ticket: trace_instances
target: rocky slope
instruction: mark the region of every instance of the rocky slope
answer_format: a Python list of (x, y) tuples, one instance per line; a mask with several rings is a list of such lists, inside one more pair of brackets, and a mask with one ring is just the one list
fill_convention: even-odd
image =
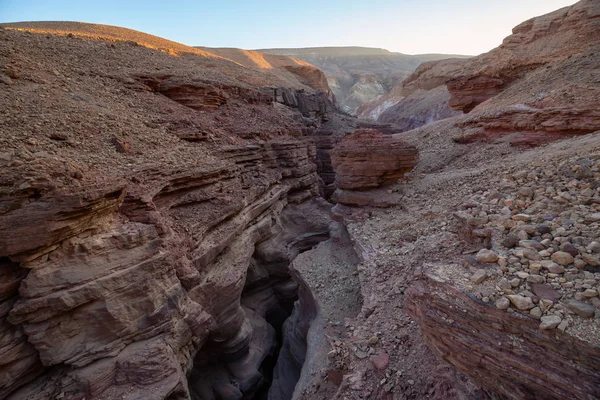
[[(329, 204), (315, 200), (319, 192), (314, 134), (322, 129), (342, 135), (352, 125), (337, 115), (321, 86), (309, 87), (302, 74), (253, 68), (185, 46), (152, 48), (143, 34), (119, 30), (117, 39), (96, 34), (115, 29), (81, 24), (49, 24), (26, 23), (0, 28), (1, 128), (0, 237), (1, 327), (0, 398), (27, 398), (233, 398), (256, 395), (268, 389), (277, 358), (283, 320), (294, 312), (299, 287), (287, 266), (297, 254), (328, 238)], [(283, 394), (293, 390), (298, 376), (274, 380)], [(304, 317), (287, 325), (293, 330), (311, 320)], [(282, 351), (281, 364), (288, 365), (292, 356)], [(291, 347), (293, 355), (303, 351), (300, 343)]]
[[(214, 399), (333, 399), (356, 398), (407, 399), (590, 399), (600, 397), (600, 270), (600, 128), (593, 117), (598, 111), (596, 42), (598, 2), (586, 0), (523, 25), (509, 41), (512, 81), (493, 86), (506, 75), (482, 75), (463, 61), (427, 64), (405, 84), (415, 92), (437, 89), (451, 74), (456, 80), (447, 91), (463, 111), (491, 95), (468, 112), (401, 133), (392, 125), (370, 124), (339, 115), (321, 88), (308, 87), (302, 78), (204, 53), (159, 51), (124, 40), (101, 40), (87, 36), (0, 30), (0, 144), (0, 255), (0, 397), (15, 399), (89, 398)], [(534, 104), (527, 100), (539, 90), (547, 94)], [(533, 68), (529, 62), (547, 56), (547, 63)], [(504, 71), (501, 61), (488, 67)]]
[(421, 63), (456, 56), (440, 54), (432, 54), (410, 55), (392, 52), (382, 49), (359, 47), (318, 47), (316, 48), (282, 49), (264, 49), (259, 51), (266, 53), (289, 56), (305, 61), (318, 67), (324, 71), (327, 77), (328, 83), (344, 111), (354, 114), (361, 105), (388, 93), (396, 84), (414, 71)]
[[(592, 66), (597, 64), (599, 36), (597, 17), (599, 10), (595, 2), (581, 2), (573, 7), (567, 7), (523, 23), (513, 29), (513, 33), (497, 48), (485, 54), (465, 60), (445, 60), (423, 64), (409, 77), (398, 85), (390, 94), (363, 106), (358, 112), (358, 116), (376, 119), (382, 122), (398, 122), (407, 129), (417, 127), (420, 121), (427, 122), (452, 116), (451, 109), (467, 113), (478, 109), (477, 115), (460, 124), (464, 131), (457, 140), (469, 141), (494, 139), (515, 131), (520, 132), (511, 139), (524, 144), (538, 143), (546, 138), (563, 134), (589, 133), (597, 129), (597, 115), (588, 105), (595, 102), (597, 82)], [(419, 122), (407, 120), (411, 116)], [(581, 95), (573, 96), (574, 91)]]
[[(423, 66), (420, 73), (405, 81), (405, 86), (431, 91), (449, 78), (461, 81), (447, 87), (456, 105), (483, 101), (464, 114), (392, 136), (419, 149), (419, 162), (414, 172), (384, 190), (366, 191), (363, 195), (376, 201), (387, 195), (386, 208), (366, 208), (337, 204), (333, 217), (345, 222), (362, 262), (357, 266), (364, 302), (360, 316), (346, 320), (346, 338), (332, 345), (336, 362), (343, 363), (345, 374), (336, 397), (411, 398), (435, 398), (588, 399), (600, 396), (599, 337), (600, 327), (598, 251), (599, 230), (600, 128), (592, 118), (600, 108), (595, 94), (598, 86), (593, 76), (598, 67), (598, 2), (582, 1), (570, 7), (519, 25), (501, 48), (475, 59), (484, 71), (502, 70), (501, 58), (484, 66), (485, 57), (508, 57), (512, 79), (494, 87), (488, 83), (505, 75), (482, 79), (457, 77), (472, 68), (471, 61), (445, 62)], [(436, 67), (440, 72), (418, 81)], [(533, 100), (535, 94), (544, 93), (543, 99)], [(424, 348), (425, 344), (437, 357), (433, 357)], [(575, 84), (582, 90), (567, 90)], [(471, 79), (472, 86), (460, 83)]]

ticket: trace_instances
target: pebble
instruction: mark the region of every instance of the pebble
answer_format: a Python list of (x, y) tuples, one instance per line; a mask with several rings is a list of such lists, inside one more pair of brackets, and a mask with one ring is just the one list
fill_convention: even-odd
[(540, 255), (538, 251), (532, 249), (526, 248), (523, 251), (523, 256), (528, 259), (531, 260), (537, 261), (541, 260), (542, 257)]
[(471, 277), (471, 281), (477, 284), (482, 283), (487, 277), (486, 270), (482, 269), (478, 269)]
[(568, 265), (573, 263), (574, 261), (574, 257), (570, 254), (566, 252), (562, 251), (558, 251), (554, 253), (553, 253), (551, 257), (553, 261), (560, 265)]
[(531, 289), (534, 294), (541, 299), (550, 300), (548, 301), (554, 302), (560, 299), (561, 295), (551, 286), (547, 284), (531, 284)]
[(494, 251), (486, 249), (481, 249), (476, 255), (476, 259), (481, 262), (492, 263), (494, 263), (498, 261), (499, 257)]
[(542, 284), (546, 282), (546, 278), (542, 277), (544, 276), (536, 275), (529, 275), (527, 278), (527, 282), (529, 283), (538, 284)]
[(517, 236), (513, 235), (508, 235), (503, 239), (501, 243), (502, 245), (503, 246), (507, 248), (513, 248), (519, 243), (519, 239)]
[(572, 244), (568, 242), (566, 242), (561, 245), (561, 250), (565, 252), (570, 254), (571, 256), (576, 257), (578, 254), (579, 256), (579, 250)]
[(594, 316), (595, 308), (591, 305), (575, 300), (568, 300), (565, 304), (568, 309), (574, 312), (578, 315), (584, 318), (590, 318)]
[(526, 297), (519, 295), (507, 295), (508, 299), (509, 299), (513, 306), (520, 310), (528, 310), (534, 307), (534, 305), (532, 299), (528, 297)]
[(526, 222), (531, 220), (531, 219), (530, 215), (524, 214), (517, 214), (513, 216), (512, 219), (516, 221), (524, 221)]
[(530, 188), (526, 187), (523, 187), (517, 191), (518, 196), (525, 198), (532, 198), (534, 195), (534, 191)]
[(538, 307), (534, 307), (534, 308), (530, 310), (530, 315), (533, 317), (537, 319), (540, 319), (542, 315), (542, 310)]
[(545, 265), (542, 266), (551, 273), (557, 274), (561, 274), (565, 272), (565, 268), (561, 265), (558, 265), (558, 264), (554, 262), (550, 262)]
[(567, 328), (569, 324), (567, 320), (563, 320), (558, 326), (557, 329), (562, 331), (564, 332)]
[(600, 220), (600, 213), (594, 213), (587, 216), (585, 217), (586, 221), (593, 222), (599, 222)]
[(545, 316), (541, 317), (541, 322), (539, 326), (540, 329), (545, 330), (556, 329), (554, 328), (558, 327), (562, 320), (559, 316), (553, 315), (548, 315), (550, 316)]
[(505, 297), (502, 297), (497, 300), (496, 300), (495, 304), (496, 308), (503, 310), (509, 309), (510, 303), (509, 299)]
[(13, 83), (12, 79), (6, 75), (0, 74), (0, 83), (2, 83), (8, 85), (12, 85)]
[[(583, 253), (582, 258), (583, 263), (592, 266), (600, 266), (600, 260), (599, 260), (591, 255), (589, 254), (584, 254)], [(585, 267), (585, 265), (582, 267), (581, 268)]]
[(600, 242), (594, 241), (587, 246), (587, 248), (588, 250), (594, 253), (600, 253)]
[(383, 372), (386, 370), (389, 365), (390, 360), (390, 356), (388, 354), (384, 353), (379, 353), (376, 355), (371, 357), (370, 360), (372, 364), (378, 371)]

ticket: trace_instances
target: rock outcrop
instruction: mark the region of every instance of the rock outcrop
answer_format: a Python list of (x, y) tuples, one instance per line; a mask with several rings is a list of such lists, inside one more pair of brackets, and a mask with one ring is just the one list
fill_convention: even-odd
[(346, 204), (365, 205), (374, 202), (380, 205), (380, 201), (356, 192), (375, 188), (394, 183), (406, 173), (413, 169), (417, 163), (418, 157), (418, 152), (416, 148), (391, 135), (385, 135), (376, 130), (363, 129), (345, 137), (334, 149), (331, 154), (332, 165), (336, 173), (335, 183), (337, 188), (333, 197), (335, 201)]
[(407, 309), (420, 327), (429, 346), (441, 357), (472, 378), (479, 385), (496, 394), (513, 399), (584, 399), (600, 397), (600, 348), (561, 333), (551, 334), (538, 329), (539, 322), (531, 318), (520, 318), (515, 322), (516, 317), (494, 307), (474, 300), (464, 293), (436, 278), (425, 278), (413, 285), (407, 293)]
[(402, 130), (410, 130), (431, 122), (457, 115), (459, 112), (453, 112), (449, 104), (450, 95), (445, 84), (456, 76), (468, 59), (453, 59), (424, 62), (410, 75), (395, 85), (390, 92), (358, 107), (357, 117), (375, 120), (381, 122), (388, 122), (398, 123)]
[[(531, 19), (517, 26), (501, 45), (487, 53), (465, 60), (443, 60), (423, 64), (388, 94), (362, 107), (358, 115), (363, 117), (378, 118), (382, 122), (399, 122), (405, 125), (404, 116), (415, 110), (415, 101), (408, 98), (419, 92), (417, 114), (424, 114), (418, 109), (428, 109), (427, 116), (449, 117), (451, 113), (439, 113), (440, 103), (434, 99), (445, 85), (451, 98), (442, 106), (469, 114), (456, 122), (461, 131), (455, 138), (460, 142), (497, 142), (506, 140), (516, 145), (537, 145), (566, 136), (590, 133), (600, 129), (596, 113), (598, 88), (591, 66), (597, 65), (600, 39), (599, 4), (591, 0), (584, 0), (549, 14)], [(406, 128), (415, 128), (419, 124), (415, 124)], [(572, 76), (577, 76), (577, 82), (573, 81)], [(427, 122), (439, 118), (429, 118)]]

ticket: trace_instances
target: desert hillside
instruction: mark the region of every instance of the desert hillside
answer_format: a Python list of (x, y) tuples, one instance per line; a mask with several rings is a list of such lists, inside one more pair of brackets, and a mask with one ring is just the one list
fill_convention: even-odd
[(289, 56), (305, 61), (318, 67), (325, 72), (330, 86), (344, 111), (354, 114), (359, 106), (387, 93), (399, 82), (412, 73), (423, 62), (462, 56), (439, 54), (430, 54), (410, 55), (388, 51), (383, 49), (360, 47), (317, 47), (312, 48), (266, 49), (258, 50), (265, 53)]
[[(247, 74), (242, 80), (247, 79), (251, 84), (268, 85), (283, 85), (293, 87), (301, 87), (305, 85), (324, 92), (329, 91), (326, 81), (319, 70), (304, 62), (283, 56), (276, 57), (256, 52), (244, 52), (251, 56), (241, 57), (235, 52), (228, 52), (223, 55), (219, 54), (218, 48), (215, 52), (185, 45), (148, 34), (130, 29), (119, 27), (87, 23), (64, 21), (48, 21), (46, 22), (25, 22), (0, 24), (7, 28), (26, 31), (39, 34), (49, 34), (62, 36), (73, 35), (83, 38), (116, 42), (128, 42), (133, 45), (137, 45), (175, 55), (193, 54), (201, 58), (207, 58), (206, 62), (213, 65), (215, 70), (240, 77), (241, 73)], [(231, 64), (239, 64), (253, 70), (247, 71)]]

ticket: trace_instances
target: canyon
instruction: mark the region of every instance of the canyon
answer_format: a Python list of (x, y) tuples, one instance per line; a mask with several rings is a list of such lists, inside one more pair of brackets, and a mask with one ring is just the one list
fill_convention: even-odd
[(262, 49), (258, 51), (271, 55), (279, 55), (292, 57), (309, 63), (319, 68), (324, 72), (330, 87), (343, 111), (355, 115), (362, 105), (387, 94), (400, 82), (414, 72), (421, 63), (454, 57), (465, 58), (469, 56), (441, 54), (425, 54), (411, 55), (394, 52), (382, 49), (363, 47), (314, 47), (314, 48)]
[(0, 398), (13, 399), (565, 399), (600, 398), (600, 80), (600, 3), (583, 0), (574, 5), (521, 23), (500, 47), (474, 58), (426, 61), (396, 84), (391, 92), (359, 107), (357, 119), (342, 109), (329, 75), (302, 57), (236, 49), (194, 48), (125, 28), (70, 22), (33, 22), (0, 25)]

